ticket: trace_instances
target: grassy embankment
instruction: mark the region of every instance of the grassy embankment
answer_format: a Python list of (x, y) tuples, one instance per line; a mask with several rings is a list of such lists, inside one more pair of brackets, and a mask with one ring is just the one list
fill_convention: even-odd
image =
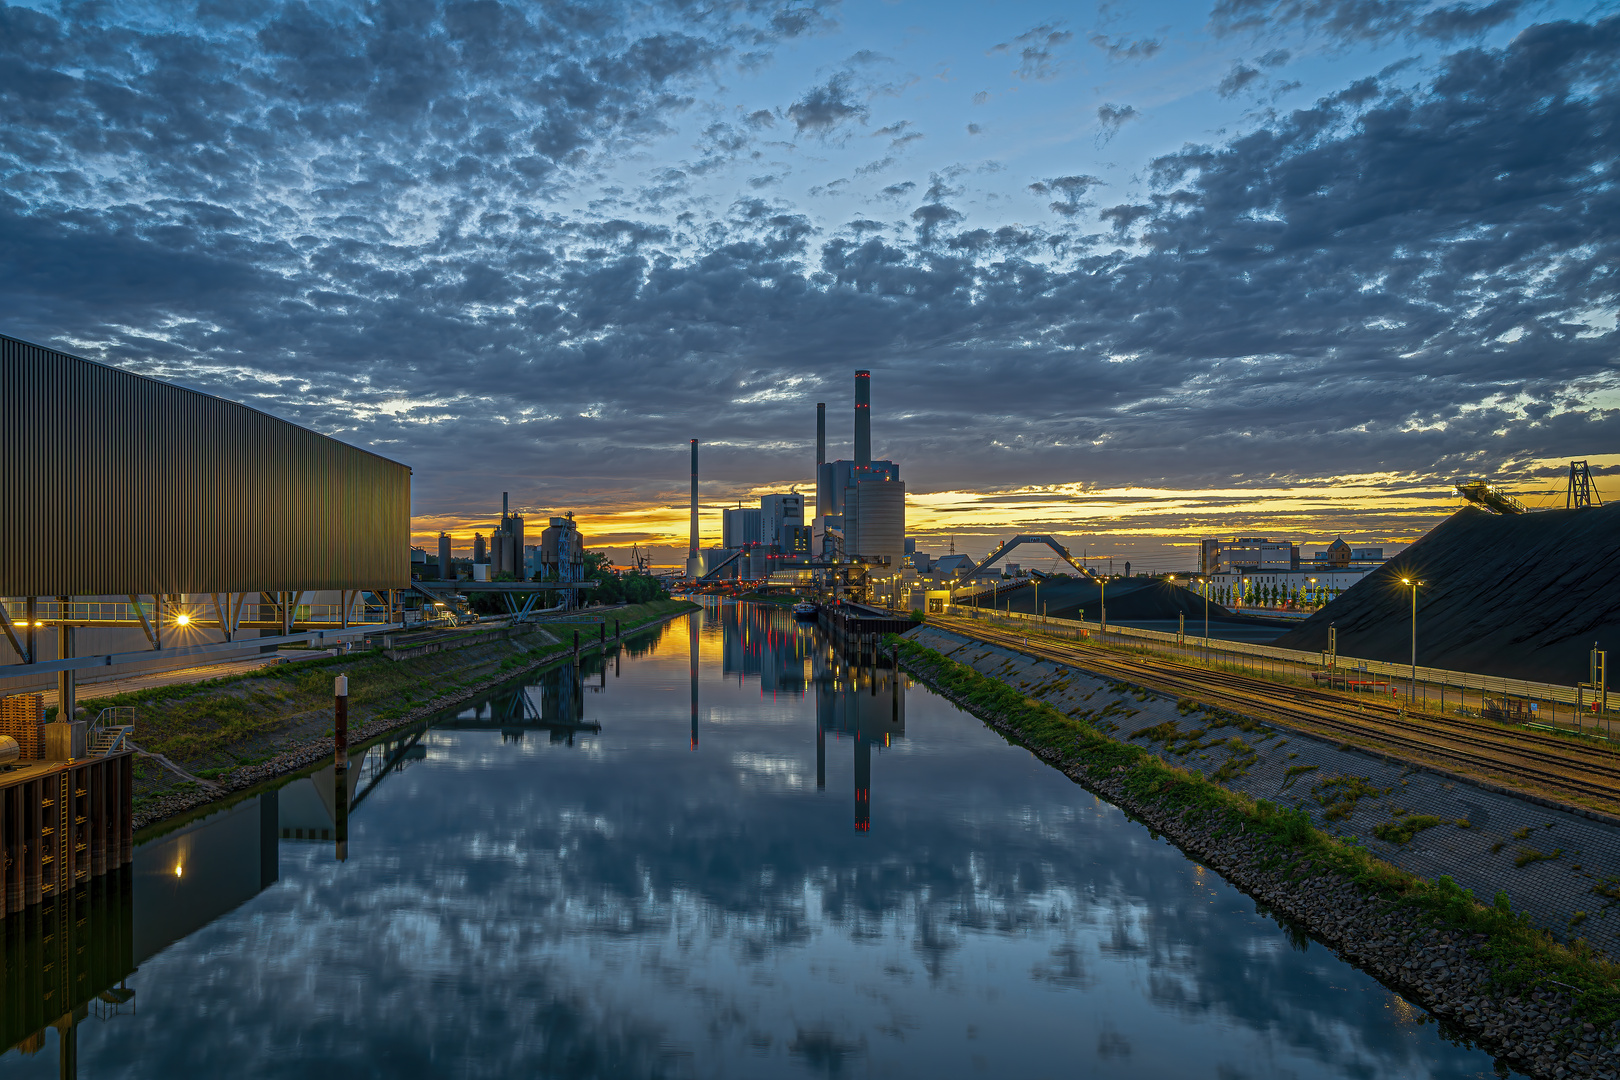
[[(550, 624), (555, 643), (537, 628), (503, 639), (399, 661), (389, 660), (379, 649), (287, 663), (202, 682), (156, 687), (96, 700), (96, 707), (135, 706), (135, 742), (144, 750), (159, 753), (205, 780), (227, 780), (233, 769), (265, 762), (293, 744), (331, 734), (333, 677), (339, 673), (349, 676), (349, 715), (352, 729), (378, 719), (396, 719), (435, 699), (492, 686), (516, 672), (571, 650), (573, 629), (617, 619), (624, 634), (676, 612), (695, 609), (688, 601), (666, 600), (579, 613), (581, 618)], [(191, 786), (150, 758), (136, 756), (136, 803)], [(396, 646), (410, 648), (410, 635), (398, 634)], [(591, 632), (582, 643), (589, 645), (596, 635)]]
[(1116, 741), (1095, 729), (1084, 714), (1069, 716), (914, 642), (892, 637), (913, 669), (982, 718), (997, 720), (1019, 733), (1015, 740), (1033, 749), (1057, 752), (1060, 761), (1099, 781), (1117, 774), (1131, 798), (1141, 805), (1213, 826), (1222, 833), (1261, 837), (1271, 860), (1266, 868), (1286, 867), (1294, 881), (1333, 871), (1377, 899), (1410, 907), (1423, 922), (1436, 928), (1486, 936), (1493, 984), (1505, 994), (1522, 994), (1551, 979), (1577, 989), (1576, 1017), (1602, 1028), (1620, 1018), (1620, 966), (1606, 960), (1582, 940), (1567, 948), (1510, 910), (1504, 893), (1485, 905), (1444, 876), (1432, 882), (1384, 862), (1364, 849), (1318, 831), (1303, 811), (1290, 811), (1227, 789), (1193, 771), (1173, 767), (1148, 750)]

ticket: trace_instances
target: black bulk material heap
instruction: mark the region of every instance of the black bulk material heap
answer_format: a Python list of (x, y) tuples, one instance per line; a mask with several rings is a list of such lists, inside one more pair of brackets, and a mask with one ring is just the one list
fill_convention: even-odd
[(1411, 649), (1411, 593), (1399, 580), (1412, 577), (1427, 583), (1418, 591), (1417, 660), (1418, 665), (1567, 685), (1586, 680), (1594, 639), (1610, 650), (1620, 648), (1620, 504), (1499, 517), (1472, 507), (1462, 509), (1273, 645), (1311, 651), (1326, 648), (1330, 623), (1336, 627), (1339, 654), (1367, 659), (1406, 663)]

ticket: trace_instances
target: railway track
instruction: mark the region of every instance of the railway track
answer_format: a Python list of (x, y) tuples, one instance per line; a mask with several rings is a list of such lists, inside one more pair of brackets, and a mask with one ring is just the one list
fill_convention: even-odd
[(1379, 751), (1419, 764), (1429, 764), (1513, 787), (1531, 783), (1544, 792), (1595, 799), (1611, 805), (1620, 804), (1620, 754), (1570, 745), (1558, 736), (1523, 730), (1499, 731), (1442, 717), (1404, 718), (1391, 706), (1361, 702), (1359, 709), (1324, 691), (1289, 687), (1234, 673), (1189, 668), (1169, 661), (1120, 657), (1105, 649), (1053, 640), (1023, 633), (970, 620), (948, 618), (935, 620), (942, 626), (975, 638), (1208, 704), (1258, 716), (1303, 733), (1373, 741)]

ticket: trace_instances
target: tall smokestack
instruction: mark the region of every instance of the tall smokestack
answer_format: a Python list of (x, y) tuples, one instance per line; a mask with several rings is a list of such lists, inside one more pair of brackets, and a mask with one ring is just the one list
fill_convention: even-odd
[(503, 517), (507, 516), (509, 509), (509, 493), (504, 491), (503, 492)]
[(816, 437), (816, 463), (818, 467), (826, 461), (826, 454), (825, 403), (817, 403)]
[(866, 370), (858, 370), (855, 374), (855, 408), (854, 455), (856, 468), (869, 469), (871, 465), (870, 416), (870, 373)]
[(699, 556), (698, 480), (698, 440), (694, 438), (690, 442), (691, 469), (690, 508), (690, 524), (689, 561), (695, 561)]

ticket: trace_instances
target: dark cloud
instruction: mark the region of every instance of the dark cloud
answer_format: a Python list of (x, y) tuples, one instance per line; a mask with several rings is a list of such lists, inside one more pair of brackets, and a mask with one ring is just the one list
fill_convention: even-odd
[(1232, 0), (1217, 0), (1209, 20), (1218, 33), (1251, 32), (1296, 24), (1342, 42), (1382, 42), (1400, 38), (1426, 38), (1443, 41), (1472, 36), (1509, 22), (1525, 7), (1523, 0), (1495, 0), (1486, 4), (1459, 3), (1443, 7), (1426, 0)]
[(1097, 33), (1089, 38), (1089, 42), (1106, 53), (1111, 60), (1142, 60), (1150, 58), (1162, 50), (1163, 44), (1159, 39), (1145, 38), (1130, 40), (1123, 38), (1111, 38), (1105, 34)]
[(1098, 122), (1101, 128), (1101, 141), (1105, 143), (1113, 137), (1126, 122), (1139, 118), (1140, 115), (1133, 106), (1106, 103), (1097, 109)]
[(1038, 181), (1029, 185), (1029, 190), (1039, 195), (1053, 197), (1055, 201), (1049, 204), (1050, 209), (1066, 217), (1072, 217), (1091, 204), (1083, 200), (1089, 189), (1103, 182), (1098, 177), (1086, 175), (1072, 175)]
[(867, 107), (852, 96), (849, 73), (838, 73), (820, 86), (814, 87), (802, 98), (787, 109), (787, 117), (792, 120), (801, 134), (807, 131), (823, 135), (828, 134), (849, 121), (864, 120), (868, 113)]
[(1042, 81), (1055, 78), (1059, 72), (1057, 49), (1073, 40), (1074, 32), (1061, 29), (1057, 24), (1043, 24), (1023, 33), (1011, 41), (995, 45), (989, 51), (988, 55), (1003, 54), (1015, 55), (1020, 63), (1013, 73), (1020, 79)]
[(1253, 83), (1262, 78), (1260, 71), (1240, 61), (1235, 61), (1227, 75), (1223, 77), (1217, 88), (1219, 95), (1224, 98), (1230, 98), (1241, 92)]
[[(1236, 484), (1364, 471), (1433, 478), (1531, 467), (1535, 458), (1584, 457), (1620, 443), (1620, 415), (1590, 403), (1617, 384), (1612, 266), (1620, 265), (1620, 19), (1529, 26), (1503, 49), (1468, 48), (1437, 62), (1427, 86), (1371, 77), (1216, 144), (1184, 147), (1153, 162), (1144, 191), (1098, 211), (1091, 176), (1043, 178), (1037, 191), (1058, 213), (1048, 228), (968, 222), (960, 170), (877, 188), (866, 216), (830, 233), (771, 191), (701, 201), (702, 161), (665, 163), (644, 178), (671, 209), (650, 213), (641, 193), (580, 180), (601, 163), (660, 136), (776, 17), (740, 7), (727, 27), (696, 27), (675, 7), (635, 33), (590, 8), (377, 6), (365, 21), (274, 3), (249, 22), (151, 33), (84, 6), (55, 15), (1, 8), (0, 323), (7, 331), (228, 395), (414, 464), (419, 512), (458, 512), (510, 488), (526, 506), (573, 509), (676, 497), (688, 437), (713, 441), (704, 469), (717, 485), (802, 480), (815, 400), (841, 401), (852, 367), (873, 369), (876, 446), (905, 463), (915, 490), (1067, 481)], [(740, 123), (707, 136), (717, 153), (743, 136)], [(782, 171), (762, 160), (743, 177)]]

